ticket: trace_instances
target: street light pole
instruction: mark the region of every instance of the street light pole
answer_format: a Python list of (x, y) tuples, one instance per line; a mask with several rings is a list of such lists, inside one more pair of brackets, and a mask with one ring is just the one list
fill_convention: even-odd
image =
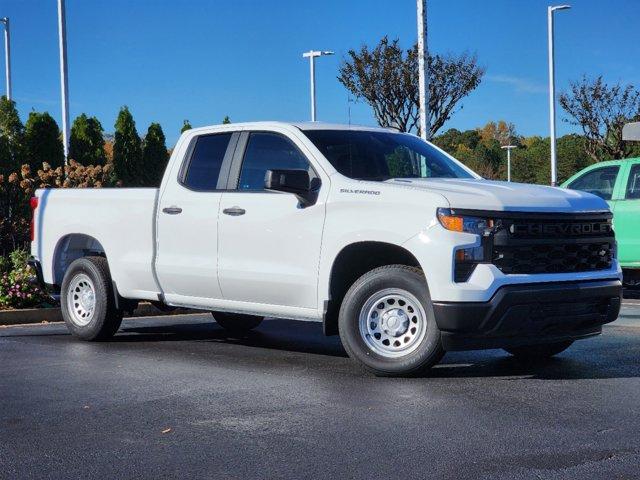
[(332, 55), (335, 53), (332, 51), (315, 51), (311, 50), (311, 51), (303, 53), (303, 58), (309, 58), (310, 62), (310, 83), (311, 105), (311, 121), (316, 121), (316, 100), (315, 77), (315, 58), (322, 56)]
[(548, 6), (548, 52), (549, 76), (549, 96), (550, 118), (551, 177), (551, 185), (556, 187), (557, 181), (556, 141), (555, 88), (555, 72), (554, 49), (554, 12), (558, 10), (563, 10), (571, 8), (570, 5), (562, 5), (558, 6)]
[(61, 85), (62, 122), (63, 144), (65, 162), (66, 166), (68, 162), (69, 146), (69, 113), (68, 102), (67, 55), (66, 32), (66, 23), (65, 0), (58, 0), (58, 18), (59, 40), (60, 67)]
[(507, 181), (511, 183), (511, 157), (510, 153), (512, 149), (517, 148), (516, 146), (512, 145), (505, 145), (507, 146), (503, 146), (500, 148), (507, 150)]
[(10, 49), (10, 22), (8, 17), (0, 18), (0, 22), (4, 25), (5, 54), (6, 78), (6, 98), (10, 101), (12, 96), (11, 79), (11, 72)]
[(417, 0), (417, 17), (418, 39), (418, 57), (419, 79), (419, 117), (421, 137), (425, 140), (430, 139), (429, 110), (429, 80), (428, 57), (427, 32), (427, 0)]

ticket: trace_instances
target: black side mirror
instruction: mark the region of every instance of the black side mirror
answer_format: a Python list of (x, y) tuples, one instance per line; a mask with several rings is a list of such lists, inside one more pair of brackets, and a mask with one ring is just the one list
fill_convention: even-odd
[(265, 189), (282, 192), (291, 193), (297, 196), (303, 206), (307, 206), (312, 205), (316, 202), (321, 183), (319, 178), (315, 178), (311, 179), (307, 170), (297, 170), (293, 169), (289, 170), (281, 169), (276, 170), (267, 170), (265, 177)]

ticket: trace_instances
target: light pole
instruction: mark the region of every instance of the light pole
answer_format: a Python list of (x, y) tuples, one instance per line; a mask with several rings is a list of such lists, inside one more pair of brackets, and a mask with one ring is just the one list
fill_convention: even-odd
[(63, 144), (65, 161), (66, 166), (68, 162), (69, 144), (69, 120), (68, 99), (67, 58), (66, 31), (66, 23), (65, 0), (58, 0), (58, 18), (59, 40), (60, 65), (61, 87), (62, 121)]
[(310, 80), (311, 102), (311, 121), (316, 121), (316, 106), (315, 83), (315, 58), (323, 56), (333, 55), (335, 53), (332, 51), (315, 51), (311, 50), (311, 51), (303, 53), (303, 58), (309, 58), (310, 62)]
[(512, 149), (517, 148), (516, 146), (512, 145), (505, 145), (507, 146), (503, 146), (500, 148), (507, 150), (507, 181), (511, 183), (511, 155), (510, 153)]
[(417, 0), (417, 17), (418, 39), (419, 97), (419, 116), (421, 136), (424, 140), (428, 140), (430, 137), (429, 112), (429, 80), (428, 57), (427, 32), (427, 0)]
[(6, 79), (6, 98), (10, 101), (12, 96), (11, 87), (11, 74), (10, 51), (10, 22), (8, 17), (2, 17), (0, 21), (4, 26), (5, 52)]
[(548, 6), (548, 52), (549, 74), (549, 96), (550, 118), (551, 178), (551, 185), (556, 187), (557, 179), (556, 144), (555, 108), (555, 93), (554, 36), (554, 12), (558, 10), (563, 10), (571, 8), (570, 5), (561, 5), (557, 6)]

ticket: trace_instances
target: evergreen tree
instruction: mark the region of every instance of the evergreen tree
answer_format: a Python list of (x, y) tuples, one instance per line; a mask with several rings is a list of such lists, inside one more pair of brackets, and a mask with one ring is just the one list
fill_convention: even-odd
[(103, 165), (106, 161), (105, 142), (103, 136), (103, 127), (96, 117), (88, 117), (83, 113), (75, 119), (72, 125), (70, 135), (69, 158), (73, 159), (83, 165)]
[(143, 174), (145, 186), (152, 187), (159, 187), (164, 171), (168, 162), (169, 157), (165, 142), (166, 142), (165, 136), (159, 123), (152, 123), (149, 127), (143, 143), (143, 166), (144, 172)]
[(222, 124), (230, 124), (232, 123), (229, 117), (230, 116), (225, 116), (223, 120)]
[(42, 168), (43, 162), (47, 162), (51, 167), (56, 168), (64, 165), (64, 154), (63, 145), (60, 136), (60, 131), (56, 122), (48, 112), (41, 113), (35, 112), (31, 112), (26, 123), (24, 136), (26, 156), (27, 162), (34, 172)]
[(180, 132), (183, 133), (188, 130), (193, 128), (188, 119), (184, 119), (186, 120), (183, 120), (183, 125)]
[(115, 124), (115, 129), (113, 153), (114, 174), (116, 179), (122, 181), (123, 187), (140, 186), (143, 182), (142, 175), (142, 149), (140, 137), (138, 135), (134, 120), (127, 106), (123, 106), (120, 111)]
[(17, 171), (24, 162), (24, 128), (17, 111), (15, 102), (7, 99), (5, 95), (0, 98), (0, 137), (2, 137), (2, 148), (0, 148), (0, 174), (4, 174)]

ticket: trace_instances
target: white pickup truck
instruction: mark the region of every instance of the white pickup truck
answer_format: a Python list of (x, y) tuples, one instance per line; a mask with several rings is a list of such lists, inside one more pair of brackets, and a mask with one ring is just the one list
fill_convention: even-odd
[(73, 334), (87, 340), (105, 340), (117, 332), (124, 312), (143, 300), (210, 311), (221, 326), (236, 334), (256, 327), (265, 316), (323, 322), (326, 335), (339, 334), (348, 354), (378, 375), (409, 375), (436, 364), (447, 350), (502, 348), (514, 355), (531, 358), (551, 356), (566, 349), (574, 340), (600, 334), (602, 325), (615, 319), (620, 309), (621, 278), (610, 214), (606, 202), (591, 194), (554, 188), (484, 180), (445, 152), (415, 136), (382, 129), (312, 123), (257, 122), (200, 128), (186, 131), (177, 142), (159, 189), (40, 189), (32, 200), (33, 218), (32, 261), (43, 283), (60, 296), (65, 321)]

